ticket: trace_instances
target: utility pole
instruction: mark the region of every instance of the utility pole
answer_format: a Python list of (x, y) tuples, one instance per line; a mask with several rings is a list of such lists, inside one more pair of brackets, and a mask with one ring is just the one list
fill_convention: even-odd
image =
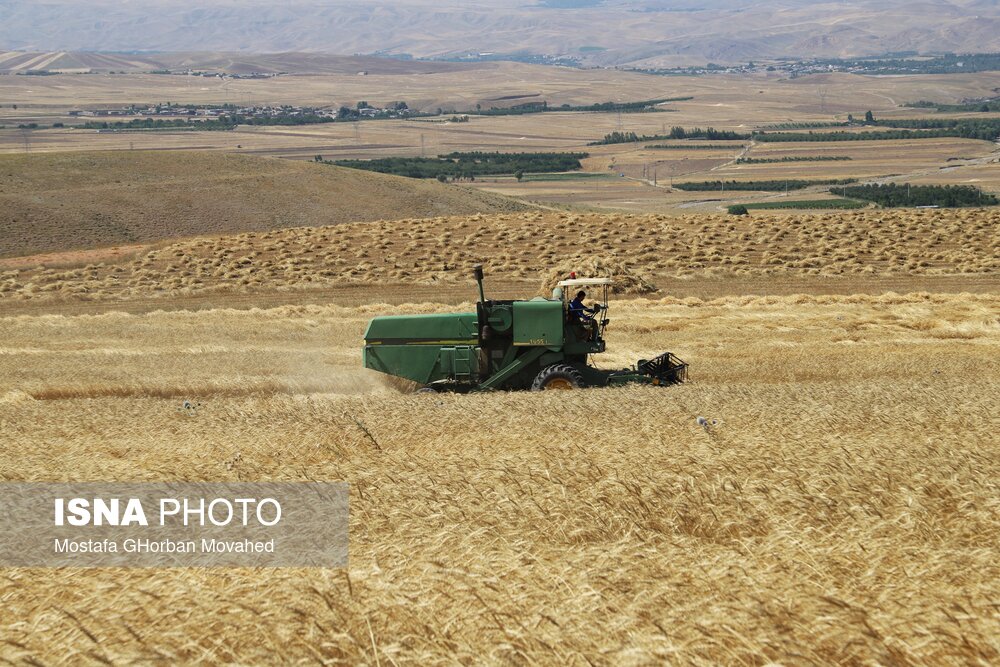
[(422, 158), (425, 157), (425, 136), (422, 132), (420, 135), (420, 155)]

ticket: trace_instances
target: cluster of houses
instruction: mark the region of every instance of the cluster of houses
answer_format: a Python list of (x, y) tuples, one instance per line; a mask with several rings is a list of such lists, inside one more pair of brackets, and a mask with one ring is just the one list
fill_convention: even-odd
[(209, 78), (232, 79), (266, 79), (281, 76), (288, 73), (282, 72), (260, 72), (236, 73), (196, 70), (191, 70), (177, 71), (163, 69), (165, 70), (154, 70), (147, 73), (154, 74), (176, 75), (183, 76), (196, 76)]
[(68, 115), (72, 117), (132, 117), (141, 116), (167, 118), (186, 118), (194, 116), (205, 117), (216, 117), (231, 113), (244, 113), (240, 110), (217, 107), (188, 107), (163, 105), (141, 108), (132, 106), (115, 109), (70, 110)]
[[(791, 78), (805, 75), (838, 72), (862, 74), (870, 74), (882, 72), (900, 74), (908, 73), (912, 74), (927, 73), (927, 62), (903, 59), (883, 61), (877, 59), (869, 60), (816, 59), (808, 60), (780, 59), (772, 62), (729, 65), (708, 64), (704, 66), (646, 69), (637, 70), (653, 74), (694, 76), (710, 74), (754, 74), (778, 72)], [(953, 62), (949, 61), (946, 65), (959, 71), (967, 65), (964, 61), (958, 60)]]
[(402, 118), (410, 115), (412, 111), (403, 103), (396, 103), (384, 108), (370, 106), (363, 102), (355, 109), (339, 108), (319, 108), (296, 106), (282, 106), (252, 105), (244, 106), (226, 105), (222, 106), (208, 105), (153, 105), (145, 107), (131, 106), (113, 109), (70, 110), (69, 117), (106, 117), (209, 118), (237, 115), (247, 118), (266, 118), (327, 117), (332, 119), (343, 118), (346, 112), (353, 117), (372, 118)]

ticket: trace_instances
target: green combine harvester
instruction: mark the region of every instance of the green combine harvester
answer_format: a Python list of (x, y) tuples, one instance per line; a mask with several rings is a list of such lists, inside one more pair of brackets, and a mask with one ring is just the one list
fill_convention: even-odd
[[(605, 278), (564, 280), (558, 284), (551, 299), (539, 297), (529, 300), (487, 300), (484, 292), (482, 266), (475, 266), (474, 271), (479, 290), (479, 300), (475, 313), (384, 316), (373, 318), (366, 329), (363, 356), (365, 367), (423, 385), (422, 391), (539, 390), (613, 386), (629, 383), (669, 385), (685, 382), (688, 365), (669, 352), (650, 360), (640, 360), (634, 367), (620, 370), (599, 369), (589, 363), (590, 355), (606, 352), (605, 331), (608, 324), (608, 289), (612, 280)], [(603, 299), (590, 309), (592, 316), (570, 308), (570, 292), (587, 287), (603, 288)]]

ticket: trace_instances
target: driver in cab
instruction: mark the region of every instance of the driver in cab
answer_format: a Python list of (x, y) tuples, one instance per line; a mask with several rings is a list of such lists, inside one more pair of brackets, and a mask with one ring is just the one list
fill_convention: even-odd
[(586, 297), (586, 291), (580, 290), (569, 304), (568, 308), (570, 322), (578, 324), (585, 324), (593, 321), (593, 316), (599, 311), (598, 307), (592, 308), (585, 306), (583, 302)]

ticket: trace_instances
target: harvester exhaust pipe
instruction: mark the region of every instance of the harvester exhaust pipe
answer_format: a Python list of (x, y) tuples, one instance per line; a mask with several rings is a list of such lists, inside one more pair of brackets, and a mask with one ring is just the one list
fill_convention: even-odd
[(486, 301), (483, 282), (484, 276), (482, 265), (478, 264), (474, 266), (474, 276), (477, 282), (479, 293), (481, 303), (485, 304)]

